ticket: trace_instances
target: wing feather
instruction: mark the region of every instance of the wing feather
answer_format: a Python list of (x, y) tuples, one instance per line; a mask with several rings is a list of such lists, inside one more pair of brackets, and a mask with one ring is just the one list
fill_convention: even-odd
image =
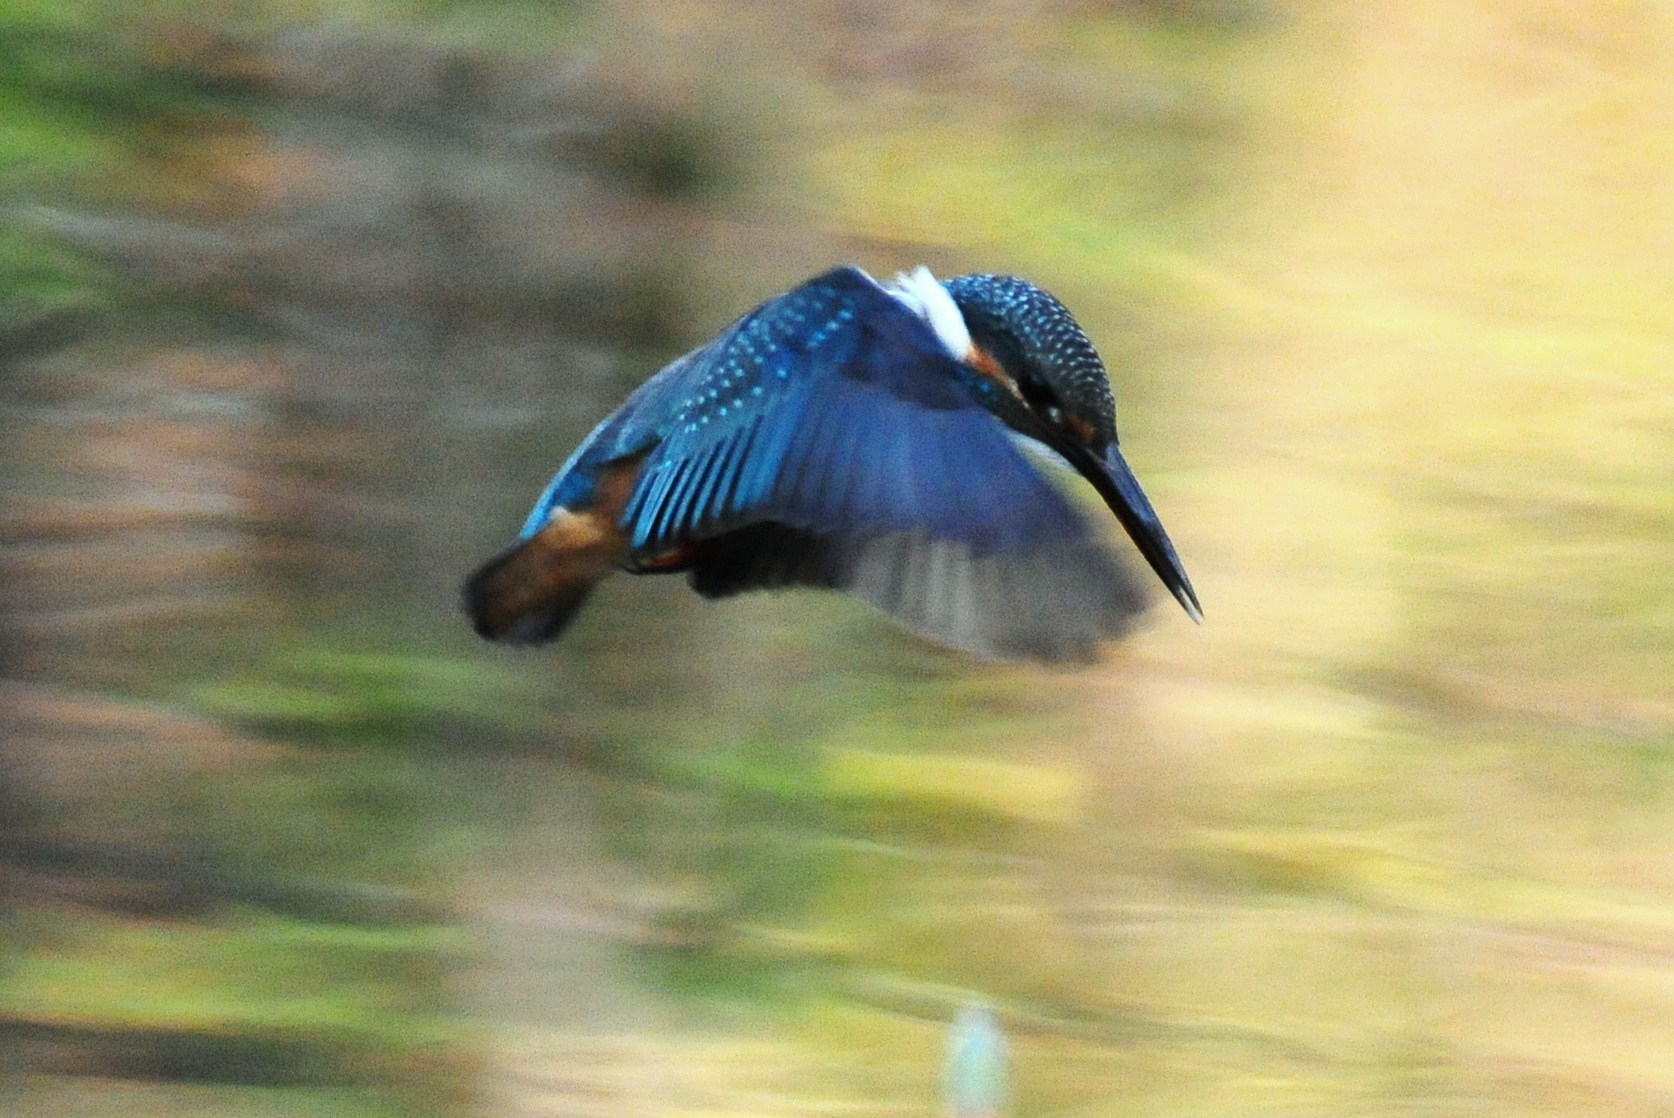
[(820, 586), (851, 592), (924, 635), (987, 657), (1080, 659), (1122, 628), (1144, 600), (1137, 583), (1099, 540), (1069, 500), (1022, 455), (1001, 423), (982, 407), (967, 378), (974, 375), (949, 356), (929, 325), (858, 270), (842, 269), (810, 281), (742, 318), (710, 344), (659, 375), (639, 403), (660, 409), (659, 438), (650, 448), (622, 520), (637, 553), (691, 547), (693, 586), (708, 597), (782, 586)]
[(699, 550), (690, 575), (695, 590), (707, 597), (723, 597), (751, 590), (796, 587), (821, 587), (846, 592), (882, 611), (908, 629), (943, 644), (986, 658), (1084, 662), (1096, 657), (1098, 643), (1122, 634), (1144, 602), (1140, 584), (1101, 546), (1049, 547), (1022, 556), (994, 554), (978, 556), (962, 543), (903, 533), (861, 540), (828, 537), (769, 523), (756, 525), (708, 542)]

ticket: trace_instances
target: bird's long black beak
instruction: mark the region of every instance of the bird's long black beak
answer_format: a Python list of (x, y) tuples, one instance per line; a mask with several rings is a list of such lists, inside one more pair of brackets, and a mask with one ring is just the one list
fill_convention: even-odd
[(1192, 619), (1201, 624), (1202, 614), (1199, 601), (1174, 547), (1138, 481), (1113, 440), (1102, 454), (1084, 446), (1074, 445), (1067, 447), (1066, 458), (1093, 486), (1118, 519), (1151, 567)]

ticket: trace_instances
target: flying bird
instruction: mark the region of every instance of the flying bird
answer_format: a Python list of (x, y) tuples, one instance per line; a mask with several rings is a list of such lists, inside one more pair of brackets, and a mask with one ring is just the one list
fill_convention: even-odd
[(1119, 449), (1109, 376), (1091, 341), (1056, 297), (1018, 277), (979, 274), (938, 281), (925, 267), (882, 284), (857, 267), (840, 267), (815, 277), (740, 317), (714, 340), (663, 367), (588, 435), (540, 495), (515, 542), (468, 577), (463, 597), (477, 633), (494, 641), (537, 644), (560, 635), (601, 578), (618, 569), (640, 574), (685, 572), (698, 594), (712, 599), (758, 589), (807, 586), (839, 589), (868, 602), (917, 634), (983, 657), (1018, 660), (1088, 660), (1144, 606), (1142, 590), (1069, 496), (1042, 471), (1065, 465), (1090, 483), (1189, 617), (1201, 621), (1200, 604), (1170, 539)]

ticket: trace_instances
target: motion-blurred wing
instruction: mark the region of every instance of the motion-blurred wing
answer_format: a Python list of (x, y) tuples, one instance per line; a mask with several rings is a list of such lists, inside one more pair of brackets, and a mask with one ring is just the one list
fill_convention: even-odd
[(1145, 602), (1139, 584), (1104, 547), (1086, 537), (1056, 541), (1023, 553), (977, 555), (964, 543), (905, 533), (869, 538), (823, 536), (770, 523), (743, 528), (703, 545), (690, 571), (693, 588), (706, 597), (722, 597), (753, 589), (810, 586), (843, 590), (884, 611), (908, 629), (947, 645), (987, 658), (1090, 661), (1096, 657), (1099, 643), (1120, 634)]

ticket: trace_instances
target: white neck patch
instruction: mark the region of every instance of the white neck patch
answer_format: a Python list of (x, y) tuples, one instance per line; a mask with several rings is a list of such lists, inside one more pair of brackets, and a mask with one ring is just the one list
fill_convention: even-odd
[(928, 323), (949, 354), (957, 360), (965, 360), (972, 350), (972, 339), (963, 316), (953, 298), (925, 266), (921, 265), (910, 273), (898, 273), (894, 281), (885, 287), (886, 292), (903, 304)]

